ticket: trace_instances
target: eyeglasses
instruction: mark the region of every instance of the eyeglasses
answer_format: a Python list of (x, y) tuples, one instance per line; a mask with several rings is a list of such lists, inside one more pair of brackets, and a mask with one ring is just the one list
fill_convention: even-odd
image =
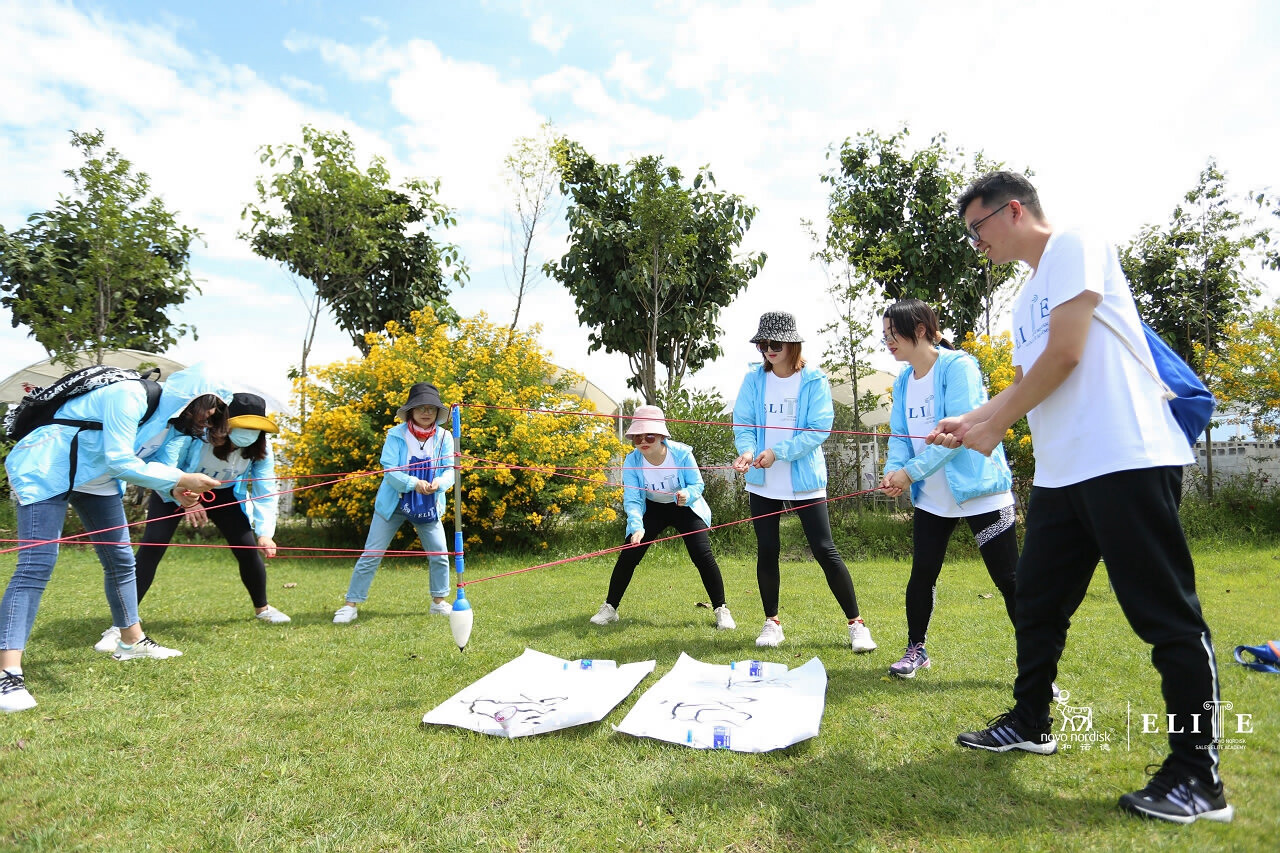
[(967, 229), (966, 239), (976, 248), (981, 239), (979, 230), (984, 223), (989, 219), (993, 217), (1016, 200), (1011, 200), (1006, 202), (995, 210), (968, 226)]
[(630, 436), (633, 445), (648, 444), (658, 443), (663, 436), (650, 433), (648, 434), (638, 434)]
[(786, 346), (785, 342), (773, 341), (761, 341), (756, 344), (758, 350), (762, 353), (767, 351), (774, 352), (782, 352)]
[(891, 331), (881, 339), (885, 346), (889, 346), (897, 342), (899, 338), (897, 334)]

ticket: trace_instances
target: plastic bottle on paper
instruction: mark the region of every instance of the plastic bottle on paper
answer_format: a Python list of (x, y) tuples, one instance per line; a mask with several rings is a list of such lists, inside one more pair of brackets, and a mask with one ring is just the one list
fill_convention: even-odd
[(567, 661), (562, 668), (565, 670), (582, 670), (580, 671), (607, 669), (617, 669), (617, 661), (609, 660), (579, 659), (581, 660)]

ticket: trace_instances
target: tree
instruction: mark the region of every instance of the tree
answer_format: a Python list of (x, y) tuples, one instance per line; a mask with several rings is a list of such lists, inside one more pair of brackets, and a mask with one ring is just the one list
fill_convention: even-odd
[[(834, 382), (848, 384), (854, 404), (836, 413), (842, 422), (837, 429), (859, 432), (866, 431), (861, 417), (881, 405), (881, 395), (868, 390), (860, 392), (860, 382), (877, 372), (870, 359), (882, 337), (882, 328), (876, 308), (873, 304), (876, 288), (872, 282), (858, 275), (850, 264), (833, 255), (826, 238), (817, 234), (811, 222), (805, 221), (804, 225), (813, 241), (821, 247), (811, 256), (821, 264), (827, 279), (827, 291), (833, 302), (833, 319), (818, 330), (829, 342), (825, 350), (822, 365)], [(864, 483), (864, 464), (863, 441), (857, 441), (853, 455), (853, 481), (858, 484)]]
[(718, 314), (755, 276), (767, 258), (763, 252), (734, 257), (757, 211), (738, 196), (716, 191), (713, 174), (704, 166), (686, 189), (679, 169), (662, 165), (662, 157), (648, 156), (630, 162), (626, 173), (616, 164), (601, 164), (574, 141), (561, 138), (554, 148), (559, 167), (561, 192), (573, 200), (565, 212), (570, 231), (570, 248), (558, 263), (546, 263), (543, 271), (566, 286), (574, 297), (580, 322), (590, 327), (590, 349), (627, 354), (633, 375), (627, 384), (653, 403), (659, 398), (658, 366), (665, 368), (667, 390), (676, 387), (682, 378), (720, 355)]
[(162, 353), (193, 328), (172, 322), (166, 311), (183, 303), (192, 291), (199, 292), (189, 270), (190, 245), (200, 232), (180, 225), (158, 196), (150, 196), (150, 179), (112, 148), (102, 151), (105, 141), (102, 130), (87, 133), (71, 132), (72, 145), (84, 155), (83, 166), (64, 172), (73, 181), (74, 197), (61, 196), (53, 209), (31, 215), (25, 228), (7, 233), (0, 227), (0, 303), (12, 312), (12, 326), (24, 325), (54, 359), (70, 368), (79, 353), (91, 352), (101, 365), (105, 351), (124, 347)]
[[(392, 320), (381, 334), (370, 336), (368, 355), (324, 366), (294, 381), (294, 393), (316, 403), (304, 427), (300, 418), (285, 418), (283, 434), (284, 475), (296, 477), (378, 470), (382, 444), (409, 387), (416, 381), (431, 381), (439, 386), (444, 403), (474, 404), (462, 412), (463, 519), (468, 542), (546, 547), (548, 537), (566, 516), (588, 521), (613, 521), (616, 490), (606, 485), (606, 468), (623, 450), (609, 419), (514, 410), (590, 411), (594, 404), (569, 390), (583, 378), (571, 373), (552, 380), (555, 369), (533, 333), (515, 332), (489, 322), (483, 314), (451, 325), (441, 321), (429, 307), (412, 313), (405, 325)], [(311, 518), (327, 518), (356, 543), (367, 528), (379, 482), (378, 476), (347, 478), (334, 485), (297, 493), (297, 506)], [(412, 528), (405, 528), (401, 541), (412, 535)], [(572, 476), (553, 474), (555, 467)]]
[(1210, 368), (1219, 377), (1216, 388), (1224, 408), (1230, 408), (1249, 419), (1252, 433), (1260, 440), (1273, 440), (1280, 430), (1280, 350), (1280, 305), (1274, 305), (1223, 328), (1224, 345), (1222, 355)]
[[(1236, 200), (1226, 191), (1226, 179), (1212, 158), (1201, 172), (1197, 185), (1184, 196), (1184, 203), (1176, 206), (1167, 230), (1148, 224), (1131, 243), (1120, 251), (1120, 263), (1131, 285), (1140, 314), (1205, 381), (1212, 391), (1218, 383), (1210, 368), (1221, 362), (1225, 341), (1222, 329), (1242, 319), (1260, 290), (1257, 280), (1245, 271), (1257, 248), (1266, 241), (1267, 231), (1254, 228), (1253, 220), (1235, 207)], [(1213, 498), (1211, 427), (1205, 430), (1207, 495)]]
[(537, 277), (542, 273), (541, 266), (530, 266), (534, 239), (549, 212), (551, 197), (557, 188), (558, 166), (552, 152), (551, 124), (547, 122), (542, 125), (537, 136), (517, 138), (511, 152), (504, 160), (505, 179), (512, 196), (518, 231), (515, 223), (511, 223), (512, 247), (512, 266), (516, 279), (516, 304), (510, 328), (515, 332), (525, 295), (537, 282)]
[(389, 321), (405, 321), (412, 311), (431, 305), (440, 317), (457, 319), (447, 302), (451, 282), (463, 286), (468, 275), (457, 246), (432, 239), (432, 229), (445, 229), (456, 224), (453, 211), (438, 199), (440, 182), (412, 179), (394, 188), (383, 158), (375, 156), (364, 171), (357, 166), (353, 142), (345, 132), (334, 133), (303, 126), (303, 143), (260, 147), (260, 161), (277, 172), (256, 182), (257, 202), (247, 205), (241, 215), (250, 225), (240, 236), (249, 241), (255, 254), (281, 263), (296, 275), (314, 284), (317, 301), (303, 354), (302, 374), (306, 375), (306, 359), (321, 301), (331, 310), (338, 325), (362, 353), (368, 354), (367, 334), (380, 332)]
[(1224, 344), (1223, 327), (1243, 319), (1260, 290), (1258, 280), (1247, 272), (1257, 248), (1266, 241), (1267, 230), (1255, 228), (1253, 220), (1236, 207), (1237, 200), (1227, 193), (1225, 176), (1211, 158), (1194, 188), (1184, 196), (1184, 201), (1175, 207), (1168, 227), (1148, 225), (1120, 253), (1121, 265), (1131, 285), (1141, 315), (1198, 374), (1205, 376), (1205, 355), (1221, 356)]
[(992, 295), (1016, 274), (1013, 263), (992, 268), (968, 244), (963, 221), (954, 213), (954, 199), (974, 177), (1000, 167), (979, 154), (967, 162), (962, 150), (950, 151), (943, 133), (932, 138), (927, 148), (912, 153), (904, 149), (909, 130), (905, 127), (886, 138), (868, 130), (844, 142), (838, 152), (839, 168), (821, 177), (831, 188), (828, 201), (828, 226), (824, 251), (830, 260), (847, 262), (857, 284), (874, 283), (888, 300), (917, 297), (937, 307), (942, 324), (960, 339), (977, 328), (979, 317), (985, 312), (990, 319)]

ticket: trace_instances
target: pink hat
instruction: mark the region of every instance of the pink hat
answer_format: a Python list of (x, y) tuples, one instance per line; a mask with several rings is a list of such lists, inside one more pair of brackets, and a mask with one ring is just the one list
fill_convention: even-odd
[(631, 424), (625, 434), (629, 436), (634, 435), (655, 434), (670, 438), (670, 434), (666, 426), (664, 413), (659, 407), (650, 405), (643, 405), (636, 408)]

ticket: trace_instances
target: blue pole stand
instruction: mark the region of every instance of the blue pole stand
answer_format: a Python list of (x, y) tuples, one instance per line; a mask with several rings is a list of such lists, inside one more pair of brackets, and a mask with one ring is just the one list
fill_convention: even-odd
[(456, 404), (451, 410), (455, 453), (454, 513), (455, 517), (454, 546), (456, 581), (456, 597), (450, 617), (450, 628), (454, 639), (460, 650), (464, 650), (468, 643), (473, 624), (473, 611), (464, 591), (463, 580), (465, 565), (463, 549), (464, 541), (462, 526), (461, 499), (462, 495), (460, 453), (461, 424), (460, 409)]

